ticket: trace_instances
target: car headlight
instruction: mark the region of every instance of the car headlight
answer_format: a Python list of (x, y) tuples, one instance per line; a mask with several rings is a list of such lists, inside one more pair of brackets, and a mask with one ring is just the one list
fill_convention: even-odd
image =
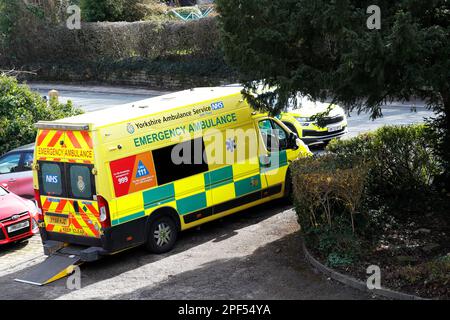
[(31, 228), (33, 233), (37, 233), (39, 231), (39, 227), (37, 222), (34, 218), (30, 219), (32, 220), (32, 228)]
[(312, 122), (310, 118), (304, 117), (296, 117), (298, 118), (294, 118), (303, 126), (309, 126), (311, 122)]

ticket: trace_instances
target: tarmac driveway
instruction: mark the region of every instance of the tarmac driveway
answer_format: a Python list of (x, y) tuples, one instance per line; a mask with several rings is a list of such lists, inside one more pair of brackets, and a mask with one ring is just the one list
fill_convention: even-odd
[(81, 289), (70, 291), (66, 285), (66, 278), (43, 287), (38, 287), (12, 281), (44, 259), (41, 251), (39, 238), (33, 238), (29, 244), (0, 249), (0, 299), (176, 299), (370, 299), (370, 296), (327, 279), (323, 275), (315, 273), (304, 259), (298, 225), (294, 211), (288, 206), (279, 202), (274, 202), (245, 211), (181, 234), (178, 244), (172, 252), (160, 256), (149, 254), (141, 247), (93, 263), (81, 265)]

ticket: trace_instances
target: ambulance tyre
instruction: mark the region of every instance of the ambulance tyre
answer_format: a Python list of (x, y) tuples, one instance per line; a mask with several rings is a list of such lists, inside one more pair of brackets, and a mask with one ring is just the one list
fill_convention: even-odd
[(160, 254), (165, 253), (171, 250), (174, 246), (177, 239), (178, 228), (176, 224), (173, 220), (169, 215), (162, 215), (153, 220), (150, 224), (147, 242), (146, 245), (147, 250), (153, 253)]

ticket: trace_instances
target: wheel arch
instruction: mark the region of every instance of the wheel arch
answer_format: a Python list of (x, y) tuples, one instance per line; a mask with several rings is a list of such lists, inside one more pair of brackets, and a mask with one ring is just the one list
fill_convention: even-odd
[(155, 210), (148, 216), (147, 227), (147, 229), (156, 218), (163, 216), (167, 216), (173, 219), (177, 227), (178, 231), (181, 231), (181, 222), (180, 217), (176, 209), (172, 207), (168, 206), (164, 207), (162, 207)]

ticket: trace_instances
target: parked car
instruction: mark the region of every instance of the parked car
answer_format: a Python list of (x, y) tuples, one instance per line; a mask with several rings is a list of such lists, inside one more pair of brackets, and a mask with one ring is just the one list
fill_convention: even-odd
[(308, 145), (321, 144), (328, 144), (328, 142), (334, 138), (339, 138), (348, 133), (348, 126), (346, 114), (342, 108), (336, 105), (332, 105), (328, 114), (323, 117), (324, 126), (320, 127), (317, 122), (311, 118), (317, 114), (326, 112), (331, 104), (327, 103), (324, 103), (313, 101), (306, 97), (299, 97), (296, 108), (291, 108), (286, 112), (280, 114), (279, 119), (293, 132), (297, 134), (299, 138)]
[(22, 197), (30, 199), (34, 198), (32, 167), (34, 151), (34, 144), (30, 144), (15, 149), (0, 157), (0, 185), (7, 186), (8, 190)]
[(22, 241), (31, 237), (39, 231), (37, 221), (37, 209), (35, 204), (33, 201), (22, 198), (9, 191), (3, 187), (0, 187), (0, 246), (9, 243)]

